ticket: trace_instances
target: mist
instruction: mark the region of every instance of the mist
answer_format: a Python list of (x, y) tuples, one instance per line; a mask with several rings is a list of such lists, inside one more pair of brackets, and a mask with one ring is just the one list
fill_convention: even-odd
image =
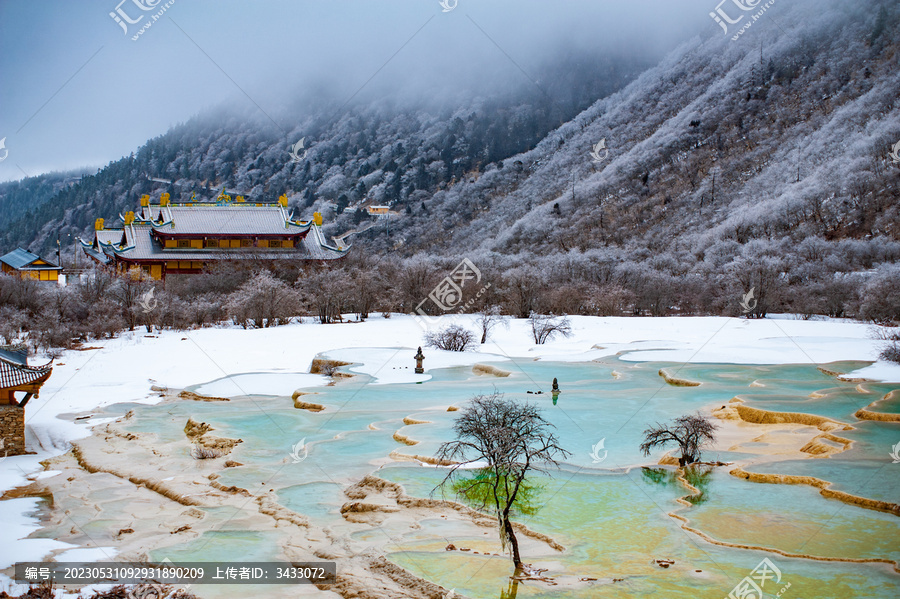
[[(0, 138), (5, 137), (7, 156), (0, 164), (0, 180), (13, 180), (50, 171), (103, 165), (130, 152), (179, 123), (213, 108), (233, 110), (268, 120), (284, 132), (295, 127), (290, 118), (307, 103), (326, 102), (338, 112), (355, 104), (387, 98), (402, 102), (454, 102), (454, 98), (511, 93), (542, 93), (552, 97), (559, 91), (542, 78), (558, 57), (575, 55), (583, 61), (638, 57), (652, 65), (676, 45), (697, 35), (717, 35), (717, 26), (708, 16), (710, 0), (673, 3), (659, 0), (628, 4), (611, 0), (556, 3), (505, 0), (487, 1), (461, 0), (457, 3), (420, 0), (323, 2), (272, 0), (248, 2), (221, 0), (215, 2), (144, 0), (93, 0), (76, 4), (55, 0), (38, 4), (19, 0), (0, 3)], [(137, 23), (118, 23), (109, 15), (118, 9)]]

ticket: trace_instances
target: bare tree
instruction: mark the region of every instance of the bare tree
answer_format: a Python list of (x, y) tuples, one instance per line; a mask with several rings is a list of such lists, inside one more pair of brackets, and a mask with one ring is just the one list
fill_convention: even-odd
[(245, 328), (251, 327), (262, 328), (289, 322), (290, 318), (298, 312), (298, 293), (265, 269), (256, 273), (253, 278), (244, 283), (238, 290), (229, 295), (227, 309), (237, 323), (241, 324)]
[(644, 442), (639, 446), (644, 456), (648, 456), (654, 447), (663, 447), (671, 442), (678, 444), (680, 451), (679, 465), (683, 466), (699, 461), (701, 446), (715, 441), (715, 430), (719, 427), (706, 417), (698, 413), (694, 415), (688, 415), (677, 418), (671, 424), (665, 425), (658, 423), (644, 431)]
[(492, 329), (497, 325), (501, 323), (508, 326), (506, 318), (501, 313), (500, 306), (494, 305), (484, 307), (479, 313), (477, 322), (482, 332), (481, 344), (485, 343)]
[(507, 270), (503, 277), (503, 283), (508, 306), (507, 312), (511, 314), (517, 314), (522, 318), (526, 318), (534, 309), (539, 309), (538, 305), (542, 290), (542, 275), (538, 269), (529, 265), (514, 268)]
[(140, 302), (142, 298), (154, 285), (149, 275), (142, 271), (140, 267), (135, 266), (116, 278), (109, 290), (109, 295), (118, 304), (130, 332), (138, 325), (140, 318)]
[(344, 299), (345, 290), (336, 279), (336, 275), (332, 271), (327, 270), (318, 272), (311, 272), (297, 281), (297, 286), (301, 288), (307, 305), (313, 310), (320, 323), (327, 324), (341, 320), (341, 310)]
[(25, 327), (29, 320), (28, 313), (24, 310), (20, 310), (12, 306), (0, 305), (0, 340), (5, 344), (11, 344), (15, 342)]
[[(427, 297), (426, 295), (435, 285), (435, 270), (425, 257), (416, 255), (412, 260), (405, 261), (393, 274), (392, 286), (397, 297), (400, 310), (406, 313), (412, 313), (420, 302)], [(426, 311), (431, 302), (425, 302)]]
[(881, 265), (867, 280), (861, 293), (861, 303), (860, 310), (862, 318), (881, 324), (891, 324), (900, 322), (900, 264)]
[(425, 342), (426, 346), (432, 347), (444, 350), (462, 352), (471, 349), (475, 342), (475, 334), (459, 325), (451, 325), (447, 327), (436, 331), (428, 331), (425, 335)]
[(557, 317), (552, 314), (546, 315), (542, 315), (532, 311), (529, 318), (531, 325), (532, 332), (535, 343), (540, 345), (545, 343), (558, 334), (568, 338), (572, 334), (570, 321), (567, 316)]
[[(504, 398), (499, 392), (474, 397), (453, 425), (456, 440), (442, 444), (437, 453), (438, 458), (455, 462), (439, 486), (443, 488), (448, 482), (455, 481), (454, 490), (477, 509), (492, 510), (497, 514), (500, 540), (504, 550), (510, 550), (516, 571), (523, 569), (511, 516), (524, 497), (527, 504), (531, 487), (526, 480), (531, 472), (548, 473), (548, 466), (559, 467), (557, 458), (564, 459), (570, 453), (559, 446), (551, 424), (542, 418), (540, 409), (533, 405)], [(486, 462), (488, 466), (474, 471), (462, 468), (475, 462)]]
[(91, 334), (95, 339), (107, 338), (111, 338), (126, 326), (126, 322), (121, 313), (121, 310), (113, 300), (109, 298), (103, 298), (91, 306), (90, 312), (84, 324), (84, 328), (85, 332)]
[(106, 267), (93, 265), (92, 268), (78, 278), (74, 284), (83, 303), (91, 305), (109, 296), (109, 291), (115, 282), (115, 275), (113, 269)]
[(746, 305), (753, 307), (745, 312), (747, 318), (765, 318), (769, 310), (777, 304), (780, 286), (780, 273), (784, 270), (783, 259), (769, 256), (764, 256), (753, 260), (742, 258), (734, 261), (731, 266), (733, 279), (739, 283), (739, 289), (748, 290), (753, 290), (755, 303)]
[(354, 311), (357, 315), (357, 320), (362, 321), (368, 318), (378, 298), (378, 293), (381, 286), (377, 276), (372, 272), (363, 269), (359, 269), (350, 272), (349, 288), (348, 291), (350, 295), (350, 303)]
[(634, 304), (635, 298), (632, 292), (617, 284), (610, 284), (600, 288), (595, 296), (593, 308), (595, 315), (602, 316), (621, 316), (628, 308)]
[(888, 361), (900, 364), (900, 334), (895, 333), (891, 341), (883, 348), (879, 354), (879, 358), (882, 360)]
[(873, 337), (884, 342), (880, 348), (879, 359), (900, 364), (900, 329), (874, 326), (873, 329)]
[(0, 276), (0, 305), (10, 305), (18, 309), (36, 311), (40, 309), (42, 303), (40, 283), (29, 277), (7, 276)]

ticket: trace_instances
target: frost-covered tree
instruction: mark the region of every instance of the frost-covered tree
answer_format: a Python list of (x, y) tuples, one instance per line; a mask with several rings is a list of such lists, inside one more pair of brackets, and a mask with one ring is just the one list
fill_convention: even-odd
[(884, 264), (874, 274), (870, 276), (863, 289), (860, 311), (862, 317), (868, 320), (881, 323), (900, 323), (900, 264)]
[(541, 345), (551, 340), (558, 335), (565, 337), (571, 336), (572, 332), (571, 324), (567, 316), (563, 315), (558, 317), (552, 314), (544, 315), (532, 311), (529, 317), (532, 335), (535, 343)]
[(298, 313), (299, 306), (298, 295), (294, 289), (275, 277), (267, 269), (257, 273), (237, 290), (229, 295), (226, 309), (236, 323), (240, 324), (245, 328), (261, 328), (285, 324)]
[(346, 289), (337, 278), (333, 272), (327, 270), (307, 274), (296, 282), (301, 291), (304, 303), (314, 314), (321, 324), (328, 324), (341, 320), (342, 308), (346, 299)]
[(467, 351), (475, 345), (476, 336), (473, 332), (459, 325), (454, 324), (437, 330), (430, 330), (425, 333), (425, 342), (426, 346), (448, 351), (462, 352)]
[(494, 305), (483, 307), (478, 314), (477, 323), (481, 332), (481, 338), (480, 343), (485, 344), (492, 330), (498, 325), (503, 324), (508, 326), (508, 322), (506, 318), (502, 313), (500, 306)]

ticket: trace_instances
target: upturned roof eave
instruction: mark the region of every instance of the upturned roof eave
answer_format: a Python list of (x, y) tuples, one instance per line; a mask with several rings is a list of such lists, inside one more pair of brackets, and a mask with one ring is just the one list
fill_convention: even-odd
[(47, 374), (52, 371), (52, 360), (44, 365), (34, 366), (19, 363), (4, 357), (0, 354), (0, 363), (6, 364), (17, 370), (29, 372), (41, 375)]

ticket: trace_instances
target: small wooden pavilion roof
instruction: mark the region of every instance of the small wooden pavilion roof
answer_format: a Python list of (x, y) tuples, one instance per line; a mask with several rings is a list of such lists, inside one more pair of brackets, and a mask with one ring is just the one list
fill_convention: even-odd
[(27, 354), (21, 346), (0, 346), (0, 389), (11, 389), (37, 393), (41, 385), (50, 377), (52, 367), (50, 363), (42, 366), (27, 366)]

